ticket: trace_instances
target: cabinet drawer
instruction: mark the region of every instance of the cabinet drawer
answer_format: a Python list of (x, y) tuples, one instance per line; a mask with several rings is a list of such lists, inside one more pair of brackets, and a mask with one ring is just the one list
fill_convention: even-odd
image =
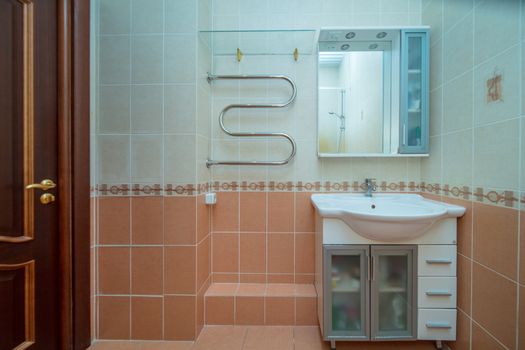
[(456, 298), (457, 294), (456, 285), (456, 277), (418, 277), (418, 308), (456, 308)]
[(423, 340), (456, 340), (456, 309), (446, 309), (442, 310), (436, 309), (418, 309), (418, 339)]
[(456, 276), (456, 245), (420, 245), (418, 251), (418, 276)]

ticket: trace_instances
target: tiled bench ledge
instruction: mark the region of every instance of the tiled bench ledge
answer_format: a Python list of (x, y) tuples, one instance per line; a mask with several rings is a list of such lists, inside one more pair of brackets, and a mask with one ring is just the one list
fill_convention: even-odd
[(317, 295), (313, 284), (257, 284), (243, 283), (237, 284), (217, 283), (211, 285), (205, 295), (205, 324), (210, 325), (318, 325), (317, 316)]

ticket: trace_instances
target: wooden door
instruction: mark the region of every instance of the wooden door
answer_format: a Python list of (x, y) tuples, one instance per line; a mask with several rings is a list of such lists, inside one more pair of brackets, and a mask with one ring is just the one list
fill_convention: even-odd
[(58, 149), (57, 142), (58, 87), (57, 82), (57, 2), (53, 0), (0, 0), (0, 229), (0, 350), (27, 349), (59, 350), (59, 264), (57, 187), (52, 186), (57, 180)]

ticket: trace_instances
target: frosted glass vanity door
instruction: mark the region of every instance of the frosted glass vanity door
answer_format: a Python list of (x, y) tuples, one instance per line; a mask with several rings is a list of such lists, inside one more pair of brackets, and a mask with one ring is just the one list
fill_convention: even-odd
[(413, 246), (372, 246), (371, 251), (372, 261), (371, 294), (372, 336), (372, 340), (399, 339), (416, 339), (416, 324), (417, 304), (415, 299), (417, 294), (415, 286), (417, 261), (415, 257), (417, 248)]
[(325, 309), (324, 322), (327, 339), (361, 339), (365, 340), (369, 338), (368, 306), (369, 284), (368, 274), (369, 264), (369, 246), (324, 246), (324, 252), (325, 262), (324, 267), (325, 305), (330, 306)]
[(429, 124), (428, 101), (429, 66), (428, 49), (428, 32), (422, 31), (414, 32), (410, 30), (403, 30), (401, 37), (401, 87), (401, 100), (400, 117), (401, 125), (400, 136), (401, 142), (400, 149), (400, 153), (428, 153), (428, 130)]

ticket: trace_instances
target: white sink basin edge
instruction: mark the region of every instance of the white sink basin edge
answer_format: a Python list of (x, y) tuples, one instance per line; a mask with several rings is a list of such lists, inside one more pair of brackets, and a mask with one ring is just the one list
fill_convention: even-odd
[(330, 218), (337, 218), (342, 220), (354, 231), (362, 236), (373, 240), (386, 241), (399, 241), (418, 237), (424, 234), (436, 221), (447, 218), (456, 218), (461, 216), (466, 212), (464, 207), (430, 200), (416, 194), (376, 194), (372, 197), (366, 197), (362, 194), (314, 194), (311, 198), (313, 204), (320, 216)]

